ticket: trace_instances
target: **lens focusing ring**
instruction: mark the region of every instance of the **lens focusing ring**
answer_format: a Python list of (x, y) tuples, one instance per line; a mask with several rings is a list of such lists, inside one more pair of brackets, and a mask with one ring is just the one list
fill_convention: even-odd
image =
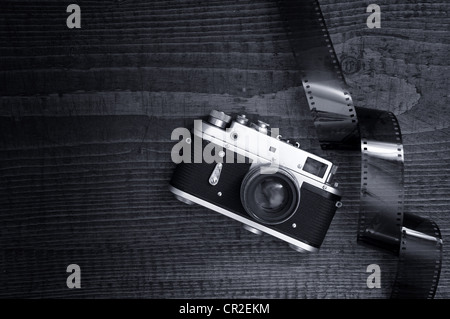
[[(241, 203), (248, 214), (258, 221), (264, 224), (269, 224), (273, 225), (282, 223), (289, 219), (297, 210), (300, 202), (300, 194), (298, 182), (294, 176), (285, 169), (279, 168), (275, 174), (262, 174), (261, 169), (265, 166), (258, 166), (258, 167), (251, 169), (244, 178), (241, 184)], [(271, 179), (283, 184), (287, 189), (285, 195), (287, 194), (288, 200), (282, 207), (281, 211), (271, 212), (265, 208), (257, 201), (255, 193), (258, 192), (258, 186)]]

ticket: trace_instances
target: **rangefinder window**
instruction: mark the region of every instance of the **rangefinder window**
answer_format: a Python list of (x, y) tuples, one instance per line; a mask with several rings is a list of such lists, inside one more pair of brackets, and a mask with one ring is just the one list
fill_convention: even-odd
[(303, 168), (304, 171), (314, 175), (322, 179), (324, 175), (328, 167), (329, 166), (325, 164), (309, 157), (308, 157)]

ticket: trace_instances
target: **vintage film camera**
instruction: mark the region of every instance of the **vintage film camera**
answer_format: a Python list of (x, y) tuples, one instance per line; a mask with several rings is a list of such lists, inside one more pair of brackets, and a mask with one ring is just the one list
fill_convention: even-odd
[(206, 121), (194, 121), (193, 140), (189, 137), (182, 141), (190, 154), (183, 154), (185, 160), (177, 165), (170, 183), (170, 190), (179, 200), (189, 204), (199, 204), (243, 223), (245, 228), (257, 234), (265, 232), (289, 243), (291, 247), (298, 251), (317, 252), (321, 245), (337, 208), (341, 206), (341, 195), (336, 183), (331, 185), (332, 178), (338, 167), (331, 162), (300, 149), (298, 143), (294, 145), (282, 140), (280, 135), (273, 137), (275, 129), (271, 130), (269, 125), (261, 121), (252, 124), (244, 115), (238, 115), (234, 120), (227, 114), (213, 110)]

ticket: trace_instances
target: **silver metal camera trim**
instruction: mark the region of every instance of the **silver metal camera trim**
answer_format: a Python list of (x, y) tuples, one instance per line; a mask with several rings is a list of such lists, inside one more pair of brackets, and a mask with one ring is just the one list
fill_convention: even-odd
[(302, 249), (308, 252), (317, 252), (320, 250), (318, 248), (311, 246), (282, 233), (281, 233), (263, 225), (253, 221), (234, 213), (227, 210), (190, 194), (180, 190), (170, 185), (169, 190), (178, 197), (183, 198), (191, 202), (193, 202), (224, 215), (240, 222), (254, 228), (278, 238), (294, 246)]
[[(330, 176), (335, 170), (335, 165), (331, 162), (320, 157), (302, 150), (292, 145), (260, 132), (252, 128), (233, 121), (227, 130), (223, 129), (202, 121), (202, 131), (198, 131), (194, 125), (194, 134), (203, 139), (211, 142), (223, 148), (248, 158), (252, 161), (251, 168), (261, 165), (274, 164), (287, 168), (297, 178), (300, 188), (304, 181), (318, 188), (325, 190), (330, 193), (340, 196), (342, 195), (340, 190), (331, 186), (326, 183)], [(301, 169), (304, 165), (308, 157), (318, 161), (327, 165), (327, 169), (322, 179)], [(233, 139), (230, 133), (237, 133), (238, 139)], [(277, 153), (276, 158), (270, 149), (274, 149)], [(258, 143), (245, 143), (249, 141), (258, 141)], [(280, 154), (290, 154), (287, 156), (280, 156)]]

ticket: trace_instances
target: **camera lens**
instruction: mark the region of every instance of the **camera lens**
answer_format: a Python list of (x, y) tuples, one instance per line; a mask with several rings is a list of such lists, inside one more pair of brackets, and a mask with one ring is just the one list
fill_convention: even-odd
[(261, 208), (269, 212), (278, 212), (285, 206), (289, 196), (288, 191), (285, 184), (277, 178), (269, 177), (257, 184), (254, 195), (255, 202), (257, 202)]
[(281, 168), (278, 169), (277, 172), (270, 174), (262, 174), (260, 166), (249, 171), (242, 182), (241, 189), (241, 202), (246, 211), (253, 217), (262, 223), (271, 224), (278, 224), (283, 222), (289, 218), (298, 208), (300, 196), (298, 184), (295, 178), (287, 171)]

